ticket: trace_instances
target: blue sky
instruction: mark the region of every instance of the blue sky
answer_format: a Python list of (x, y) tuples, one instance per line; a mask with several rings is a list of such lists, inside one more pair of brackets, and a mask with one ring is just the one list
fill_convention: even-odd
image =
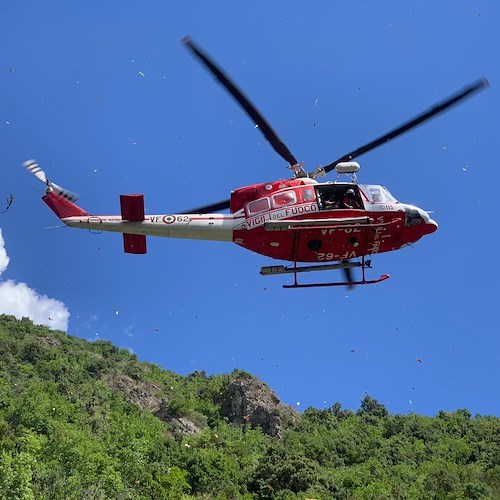
[[(204, 369), (210, 374), (244, 369), (266, 381), (285, 402), (301, 410), (309, 406), (324, 408), (337, 401), (354, 410), (367, 391), (394, 413), (414, 412), (429, 415), (466, 407), (473, 413), (500, 415), (498, 384), (500, 376), (497, 296), (499, 272), (494, 251), (499, 241), (495, 225), (497, 208), (500, 68), (498, 64), (500, 5), (493, 1), (349, 2), (176, 2), (0, 0), (0, 136), (2, 155), (0, 202), (12, 192), (15, 202), (0, 218), (3, 242), (0, 248), (0, 312), (32, 316), (36, 322), (65, 327), (69, 333), (88, 339), (107, 339), (138, 354), (139, 358), (183, 374)], [(59, 223), (35, 191), (44, 187), (19, 167), (24, 160), (36, 158), (52, 180), (82, 195), (78, 204), (92, 213), (119, 213), (119, 193), (145, 193), (147, 213), (172, 213), (228, 197), (233, 188), (288, 177), (285, 163), (270, 147), (235, 103), (179, 42), (188, 34), (210, 53), (254, 101), (307, 171), (329, 162), (393, 128), (479, 77), (488, 77), (492, 87), (440, 117), (385, 146), (361, 157), (360, 182), (386, 185), (396, 198), (432, 211), (440, 229), (410, 248), (375, 257), (370, 275), (391, 274), (390, 281), (349, 291), (339, 288), (285, 290), (280, 287), (289, 277), (260, 277), (259, 268), (274, 262), (231, 244), (149, 238), (147, 256), (123, 255), (121, 236), (68, 229), (43, 229)]]

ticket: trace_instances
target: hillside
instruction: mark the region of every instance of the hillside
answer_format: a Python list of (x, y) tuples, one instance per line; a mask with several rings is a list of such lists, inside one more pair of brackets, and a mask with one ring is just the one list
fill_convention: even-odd
[(9, 316), (0, 315), (0, 499), (63, 499), (164, 499), (218, 498), (327, 499), (500, 498), (500, 418), (488, 416), (472, 416), (464, 409), (431, 417), (415, 415), (391, 415), (382, 404), (366, 394), (358, 411), (343, 410), (339, 402), (326, 410), (308, 409), (301, 414), (281, 403), (270, 387), (244, 371), (211, 376), (199, 371), (185, 377), (138, 360), (136, 356), (105, 341), (90, 342)]

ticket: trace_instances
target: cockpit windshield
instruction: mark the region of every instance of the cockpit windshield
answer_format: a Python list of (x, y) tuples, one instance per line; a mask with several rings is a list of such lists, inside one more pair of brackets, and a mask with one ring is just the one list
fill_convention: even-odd
[(389, 192), (384, 186), (378, 185), (364, 185), (360, 186), (367, 197), (371, 202), (376, 203), (393, 203), (398, 202)]

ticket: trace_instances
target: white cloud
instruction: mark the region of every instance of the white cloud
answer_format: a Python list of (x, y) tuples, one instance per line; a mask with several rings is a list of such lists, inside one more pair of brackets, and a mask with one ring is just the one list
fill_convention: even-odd
[[(70, 314), (65, 305), (60, 301), (50, 298), (45, 295), (41, 295), (31, 288), (25, 283), (8, 280), (0, 280), (0, 313), (13, 315), (18, 318), (29, 317), (34, 323), (46, 325), (51, 328), (67, 331), (68, 321)], [(4, 272), (8, 265), (10, 260), (7, 254), (1, 228), (0, 231), (0, 275)]]

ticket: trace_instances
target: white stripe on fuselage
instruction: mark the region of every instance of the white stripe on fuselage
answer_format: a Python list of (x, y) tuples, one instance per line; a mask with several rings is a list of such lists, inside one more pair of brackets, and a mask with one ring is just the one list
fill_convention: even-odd
[(215, 214), (168, 214), (164, 215), (146, 215), (144, 221), (125, 221), (119, 216), (105, 216), (91, 215), (83, 217), (69, 217), (61, 220), (68, 226), (77, 228), (132, 234), (177, 238), (222, 241), (233, 241), (233, 228), (242, 218), (231, 215)]

